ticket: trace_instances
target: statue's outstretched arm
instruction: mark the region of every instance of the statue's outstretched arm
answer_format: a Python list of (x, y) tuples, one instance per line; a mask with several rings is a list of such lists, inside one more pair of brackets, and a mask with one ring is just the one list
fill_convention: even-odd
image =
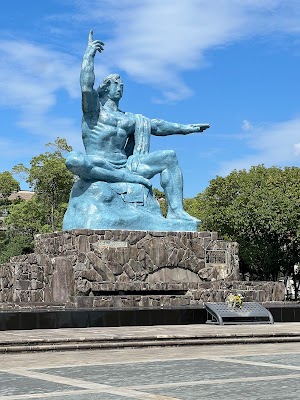
[(175, 123), (157, 119), (152, 119), (151, 122), (151, 134), (158, 136), (164, 136), (176, 134), (184, 134), (182, 135), (199, 132), (203, 132), (204, 130), (209, 128), (211, 126), (208, 124), (183, 124)]
[(98, 95), (94, 88), (95, 77), (94, 70), (94, 58), (97, 51), (102, 52), (104, 48), (104, 43), (99, 40), (93, 40), (93, 31), (90, 31), (89, 35), (88, 44), (87, 48), (84, 54), (82, 64), (80, 78), (80, 82), (82, 94), (82, 106), (83, 112), (95, 112), (99, 106)]

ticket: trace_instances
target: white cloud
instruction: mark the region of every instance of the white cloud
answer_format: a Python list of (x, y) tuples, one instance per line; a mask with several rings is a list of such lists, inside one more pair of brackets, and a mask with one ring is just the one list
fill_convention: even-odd
[(294, 152), (296, 156), (300, 156), (300, 143), (298, 143), (294, 145)]
[(40, 135), (49, 136), (57, 135), (64, 130), (68, 133), (72, 130), (74, 131), (73, 121), (71, 119), (54, 117), (49, 115), (49, 111), (56, 105), (59, 90), (64, 90), (71, 98), (75, 98), (79, 96), (78, 83), (78, 78), (79, 62), (72, 57), (63, 53), (53, 51), (34, 44), (23, 41), (3, 40), (0, 43), (0, 50), (2, 54), (2, 62), (0, 68), (0, 92), (5, 95), (0, 97), (0, 106), (13, 108), (15, 111), (15, 123), (19, 126), (25, 128), (28, 132)]
[[(159, 101), (176, 101), (191, 95), (192, 89), (187, 86), (182, 77), (184, 71), (198, 69), (206, 65), (206, 52), (212, 48), (217, 48), (256, 35), (282, 32), (292, 34), (299, 34), (300, 4), (298, 0), (283, 2), (279, 0), (141, 0), (102, 0), (98, 2), (91, 0), (74, 0), (73, 15), (68, 18), (64, 16), (52, 16), (52, 20), (60, 20), (64, 27), (56, 26), (54, 31), (70, 42), (72, 35), (65, 27), (75, 22), (76, 30), (81, 20), (89, 21), (89, 25), (94, 28), (94, 38), (101, 38), (101, 32), (110, 32), (110, 39), (106, 43), (105, 54), (101, 59), (101, 67), (97, 65), (96, 76), (104, 75), (115, 68), (125, 71), (135, 80), (160, 89), (162, 95)], [(31, 133), (53, 137), (61, 134), (68, 139), (81, 129), (72, 118), (52, 115), (58, 100), (59, 94), (63, 90), (70, 98), (78, 98), (80, 94), (78, 83), (80, 59), (61, 50), (55, 51), (43, 45), (17, 40), (0, 40), (1, 61), (0, 70), (0, 92), (5, 95), (0, 97), (0, 107), (13, 108), (16, 112), (16, 124)], [(248, 124), (245, 119), (244, 128), (251, 128)], [(50, 15), (47, 23), (51, 22)]]
[(288, 165), (300, 165), (300, 143), (298, 143), (300, 136), (300, 118), (296, 118), (291, 120), (279, 123), (266, 125), (259, 127), (253, 127), (251, 136), (246, 137), (248, 148), (250, 150), (250, 154), (237, 159), (222, 163), (218, 174), (224, 176), (228, 174), (234, 169), (248, 169), (252, 166), (261, 164), (265, 164), (267, 167), (274, 166), (282, 167)]
[(8, 81), (10, 79), (25, 80), (25, 84), (28, 82), (43, 91), (44, 84), (50, 93), (61, 88), (66, 90), (72, 98), (77, 95), (78, 68), (79, 64), (77, 59), (65, 53), (54, 51), (40, 45), (18, 40), (0, 40), (0, 49), (2, 53), (2, 62), (1, 66), (2, 70), (5, 74), (2, 78), (1, 83), (4, 84), (4, 80)]
[(120, 69), (125, 71), (136, 80), (160, 88), (165, 100), (170, 101), (178, 100), (190, 95), (192, 91), (187, 86), (182, 78), (182, 72), (206, 65), (205, 55), (208, 49), (225, 46), (239, 40), (262, 34), (280, 33), (298, 34), (300, 30), (299, 26), (300, 4), (297, 0), (286, 2), (279, 0), (183, 0), (123, 0), (122, 2), (114, 0), (103, 0), (99, 5), (93, 0), (84, 0), (76, 3), (80, 10), (77, 18), (89, 20), (94, 27), (95, 37), (100, 38), (103, 24), (109, 27), (111, 38), (106, 46), (105, 62)]
[[(59, 116), (59, 110), (55, 109), (61, 99), (61, 93), (65, 92), (66, 96), (80, 102), (79, 72), (81, 60), (61, 51), (55, 51), (44, 46), (26, 41), (14, 40), (0, 40), (0, 49), (2, 58), (0, 68), (0, 90), (2, 94), (0, 98), (0, 107), (14, 109), (15, 117), (14, 123), (26, 132), (44, 137), (43, 141), (50, 140), (58, 136), (63, 136), (73, 145), (80, 146), (80, 123), (71, 117)], [(101, 68), (103, 73), (107, 72), (105, 68)]]
[(242, 130), (247, 131), (252, 130), (253, 128), (252, 124), (247, 120), (243, 120), (242, 125)]

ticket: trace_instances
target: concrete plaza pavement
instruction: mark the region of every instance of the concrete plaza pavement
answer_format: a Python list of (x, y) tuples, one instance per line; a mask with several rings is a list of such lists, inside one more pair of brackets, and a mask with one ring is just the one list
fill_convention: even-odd
[[(13, 352), (3, 352), (0, 356), (0, 400), (44, 399), (89, 400), (101, 399), (106, 400), (140, 399), (167, 400), (198, 400), (202, 399), (227, 400), (280, 400), (300, 399), (300, 323), (286, 323), (285, 324), (220, 326), (199, 325), (71, 329), (20, 331), (10, 331), (0, 332), (0, 342), (13, 345), (20, 342), (43, 343), (60, 343), (64, 340), (83, 340), (107, 341), (115, 339), (120, 343), (136, 338), (145, 343), (152, 338), (176, 338), (186, 342), (182, 345), (174, 346), (157, 343), (150, 347), (140, 346), (100, 348), (63, 351), (53, 347), (51, 351), (32, 351), (22, 352), (21, 348)], [(206, 340), (211, 337), (220, 338), (217, 346), (213, 342), (189, 345), (188, 339)], [(257, 338), (256, 342), (247, 341), (245, 345), (243, 339)], [(274, 337), (274, 343), (266, 343), (265, 339)], [(240, 341), (229, 344), (229, 338), (235, 338)]]

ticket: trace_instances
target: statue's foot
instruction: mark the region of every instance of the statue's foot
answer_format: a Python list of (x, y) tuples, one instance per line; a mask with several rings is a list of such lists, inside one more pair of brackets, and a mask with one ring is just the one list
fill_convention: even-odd
[(176, 210), (174, 211), (168, 211), (168, 213), (166, 217), (167, 219), (180, 220), (188, 221), (200, 224), (200, 220), (190, 215), (186, 212), (183, 210)]

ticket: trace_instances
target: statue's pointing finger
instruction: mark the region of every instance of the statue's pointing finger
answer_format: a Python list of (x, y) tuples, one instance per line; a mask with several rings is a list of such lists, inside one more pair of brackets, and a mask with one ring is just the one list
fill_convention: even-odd
[(93, 45), (93, 47), (101, 53), (104, 49), (104, 43), (102, 41), (98, 40), (93, 41), (93, 31), (92, 29), (89, 33), (89, 37), (88, 42), (89, 45)]

